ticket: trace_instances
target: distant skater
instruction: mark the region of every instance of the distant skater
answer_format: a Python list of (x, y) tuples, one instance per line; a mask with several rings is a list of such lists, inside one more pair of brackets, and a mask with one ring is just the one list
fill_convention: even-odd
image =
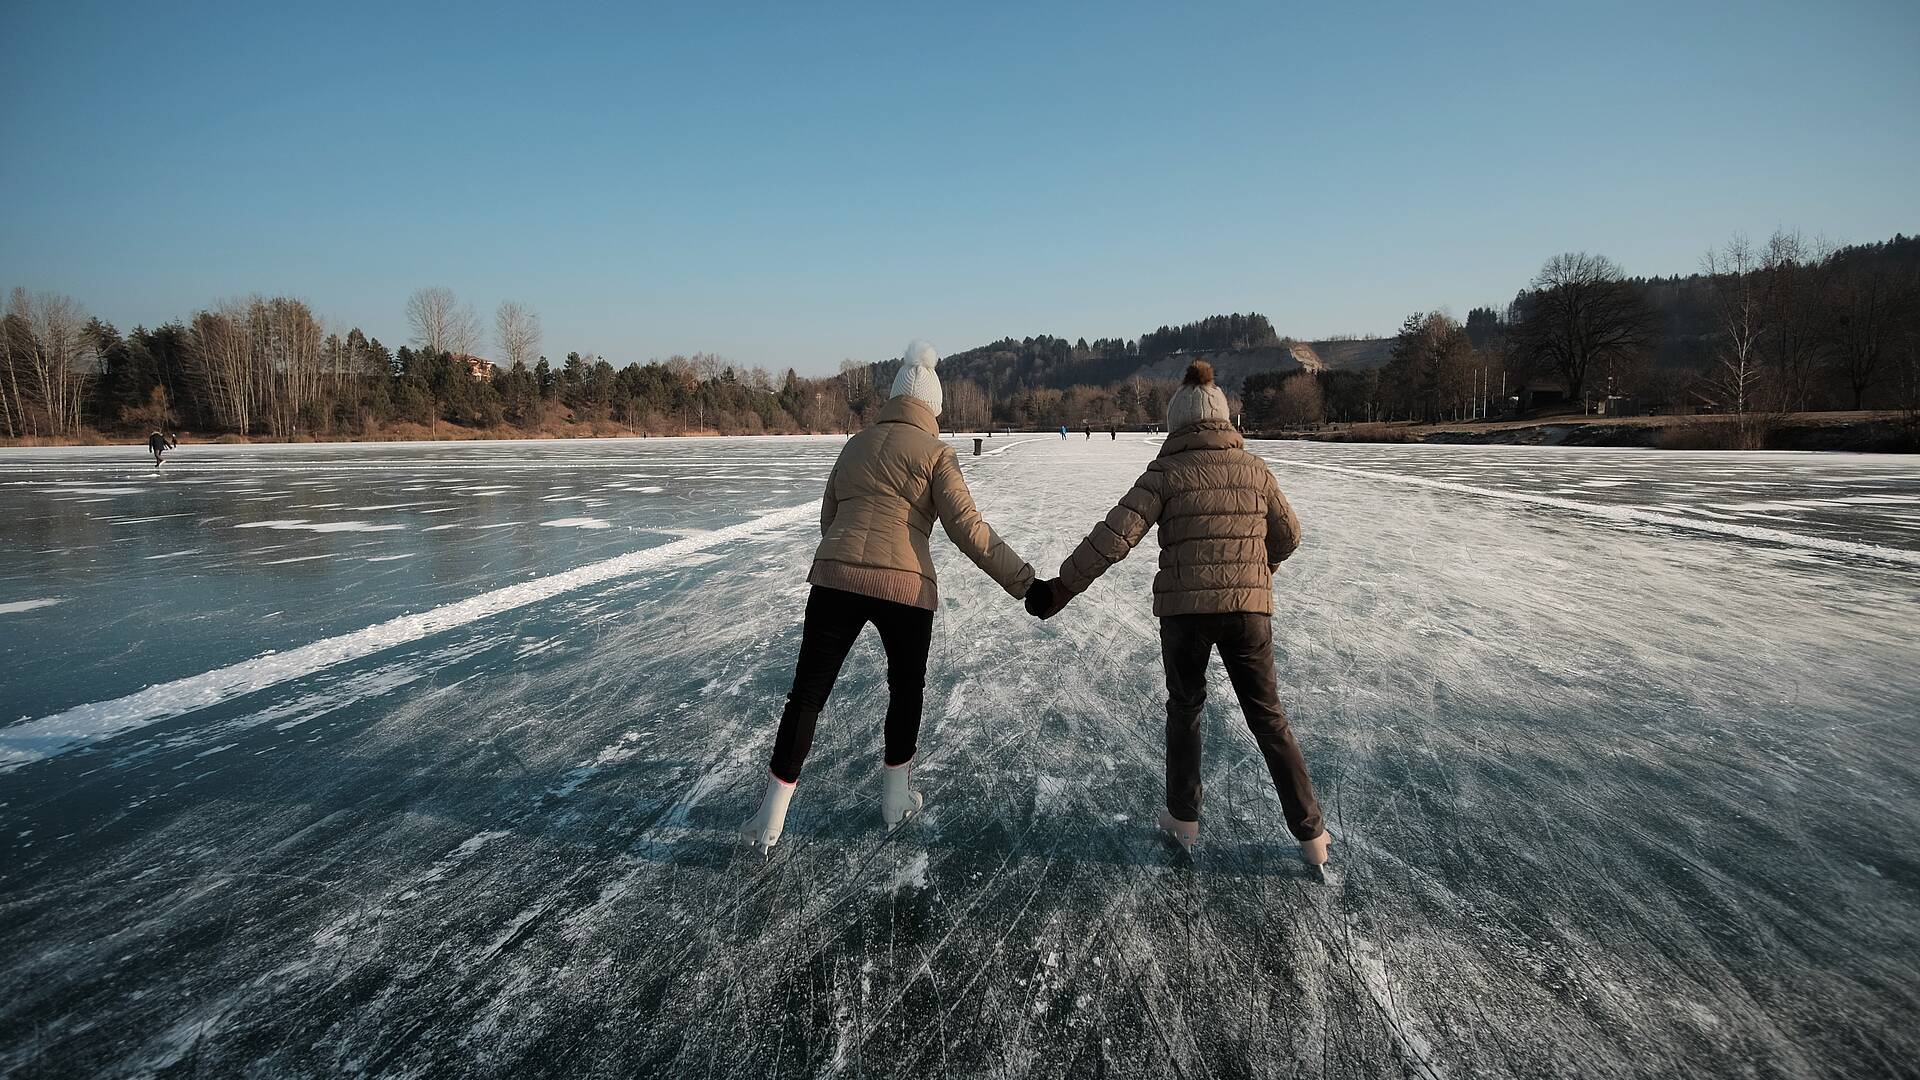
[(161, 467), (165, 451), (177, 445), (177, 437), (171, 437), (159, 431), (153, 431), (147, 441), (147, 446), (154, 459), (155, 468)]
[(1207, 363), (1195, 360), (1167, 407), (1168, 440), (1132, 488), (1062, 564), (1057, 578), (1033, 584), (1025, 602), (1030, 613), (1050, 619), (1159, 525), (1162, 554), (1153, 586), (1153, 613), (1159, 620), (1167, 694), (1165, 803), (1157, 818), (1161, 830), (1188, 849), (1198, 840), (1201, 799), (1201, 725), (1210, 655), (1217, 649), (1278, 793), (1288, 827), (1309, 865), (1324, 865), (1330, 843), (1304, 759), (1279, 701), (1272, 642), (1273, 572), (1299, 545), (1299, 522), (1266, 463), (1246, 451)]
[(1108, 426), (1110, 436), (1110, 440), (1117, 441), (1117, 426), (1111, 423)]
[(1063, 440), (1068, 439), (1068, 427), (1063, 424), (1060, 428), (1060, 435)]
[(1090, 424), (1085, 424), (1083, 428), (1086, 440), (1090, 441), (1091, 437), (1091, 428)]
[(886, 653), (889, 702), (885, 717), (880, 816), (890, 830), (919, 812), (925, 799), (911, 784), (934, 615), (940, 601), (928, 539), (936, 519), (956, 546), (1015, 599), (1026, 596), (1035, 572), (978, 514), (951, 448), (938, 437), (942, 392), (935, 370), (938, 357), (931, 344), (910, 342), (889, 399), (873, 424), (846, 442), (827, 481), (821, 507), (822, 540), (815, 552), (795, 674), (775, 739), (765, 787), (757, 810), (741, 824), (742, 838), (764, 852), (776, 844), (821, 713), (848, 653), (868, 622), (874, 624)]

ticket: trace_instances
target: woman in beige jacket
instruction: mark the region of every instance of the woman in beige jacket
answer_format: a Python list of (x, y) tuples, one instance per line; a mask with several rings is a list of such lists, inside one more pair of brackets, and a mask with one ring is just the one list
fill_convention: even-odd
[(1286, 822), (1309, 864), (1325, 864), (1330, 843), (1303, 756), (1278, 699), (1271, 624), (1273, 571), (1298, 547), (1301, 526), (1266, 463), (1245, 450), (1209, 364), (1196, 360), (1167, 406), (1167, 437), (1156, 460), (1062, 565), (1059, 577), (1034, 585), (1026, 599), (1029, 612), (1048, 619), (1135, 547), (1156, 524), (1162, 553), (1153, 586), (1153, 614), (1159, 618), (1167, 689), (1165, 804), (1158, 817), (1160, 827), (1183, 846), (1191, 847), (1199, 836), (1201, 729), (1209, 656), (1217, 648), (1281, 801)]
[(815, 554), (795, 676), (775, 740), (769, 774), (759, 807), (742, 825), (742, 837), (764, 851), (776, 844), (822, 709), (851, 647), (868, 622), (876, 626), (887, 655), (890, 701), (885, 720), (882, 815), (889, 830), (919, 811), (924, 797), (911, 786), (911, 765), (917, 749), (925, 674), (938, 595), (929, 542), (936, 518), (957, 547), (1016, 599), (1026, 596), (1034, 571), (988, 525), (975, 508), (951, 448), (938, 437), (942, 393), (935, 369), (938, 357), (930, 344), (910, 343), (889, 400), (872, 425), (847, 441), (828, 480), (822, 502), (822, 540)]

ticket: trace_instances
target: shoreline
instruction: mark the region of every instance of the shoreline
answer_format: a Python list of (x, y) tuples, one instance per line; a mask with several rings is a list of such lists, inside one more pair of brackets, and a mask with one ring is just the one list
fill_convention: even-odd
[[(1609, 417), (1566, 415), (1525, 419), (1433, 423), (1387, 422), (1335, 424), (1313, 429), (1242, 429), (1247, 439), (1341, 443), (1552, 446), (1704, 450), (1760, 450), (1817, 452), (1920, 453), (1920, 418), (1890, 410), (1781, 414)], [(264, 446), (503, 442), (552, 442), (666, 439), (754, 439), (768, 437), (847, 437), (853, 432), (776, 432), (724, 433), (715, 429), (658, 434), (611, 430), (613, 425), (584, 425), (577, 431), (460, 428), (449, 424), (436, 431), (410, 425), (360, 436), (302, 435), (288, 438), (180, 431), (181, 446)], [(85, 430), (71, 436), (0, 438), (0, 449), (129, 448), (145, 450), (145, 434)], [(996, 428), (990, 437), (980, 430), (942, 431), (942, 439), (991, 438), (1056, 434), (1057, 426), (1026, 429)], [(1121, 428), (1125, 434), (1162, 434), (1157, 429)]]
[(1569, 415), (1520, 420), (1499, 420), (1446, 423), (1357, 423), (1311, 430), (1249, 431), (1248, 438), (1346, 443), (1611, 447), (1686, 450), (1743, 450), (1920, 453), (1920, 420), (1894, 410), (1826, 413), (1616, 417)]

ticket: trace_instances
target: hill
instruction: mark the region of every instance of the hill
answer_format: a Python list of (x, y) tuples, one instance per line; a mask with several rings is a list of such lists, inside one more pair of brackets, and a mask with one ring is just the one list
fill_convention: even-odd
[[(1218, 382), (1230, 392), (1236, 392), (1247, 377), (1257, 374), (1357, 370), (1381, 366), (1389, 359), (1390, 340), (1367, 338), (1298, 341), (1277, 335), (1264, 315), (1237, 314), (1213, 316), (1176, 327), (1163, 326), (1132, 339), (1071, 340), (1046, 334), (1017, 339), (1011, 337), (944, 357), (937, 368), (944, 382), (971, 382), (996, 401), (1039, 390), (1065, 391), (1077, 386), (1111, 389), (1129, 381), (1178, 381), (1191, 359), (1204, 358), (1214, 365)], [(876, 385), (884, 385), (897, 368), (897, 360), (869, 365)]]

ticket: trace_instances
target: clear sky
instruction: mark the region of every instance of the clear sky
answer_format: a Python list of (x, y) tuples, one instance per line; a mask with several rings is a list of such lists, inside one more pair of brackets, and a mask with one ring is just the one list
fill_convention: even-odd
[(1217, 312), (1259, 310), (1294, 337), (1392, 331), (1410, 310), (1504, 302), (1556, 251), (1599, 250), (1638, 274), (1689, 272), (1712, 244), (1785, 226), (1847, 242), (1920, 231), (1920, 3), (1892, 2), (1565, 4), (725, 5), (102, 4), (20, 0), (6, 5), (0, 62), (0, 285), (66, 292), (124, 330), (252, 291), (303, 296), (332, 324), (403, 343), (405, 295), (421, 285), (448, 285), (485, 318), (503, 297), (530, 303), (544, 318), (543, 352), (595, 351), (618, 363), (702, 350), (805, 374), (894, 355), (913, 336), (952, 352), (1006, 335), (1123, 336)]

